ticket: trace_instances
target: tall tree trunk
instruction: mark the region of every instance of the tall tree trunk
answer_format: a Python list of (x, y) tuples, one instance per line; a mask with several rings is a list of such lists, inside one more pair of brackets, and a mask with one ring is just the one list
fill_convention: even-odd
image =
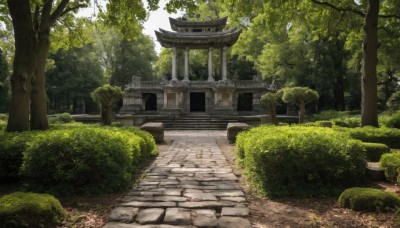
[(275, 125), (278, 125), (277, 117), (276, 113), (276, 109), (275, 105), (270, 105), (270, 113), (271, 123)]
[(101, 105), (101, 110), (102, 108), (101, 114), (101, 118), (104, 125), (109, 125), (107, 126), (111, 125), (112, 121), (112, 106), (105, 106)]
[(15, 53), (13, 65), (13, 72), (10, 79), (11, 83), (11, 96), (7, 131), (24, 131), (29, 130), (29, 121), (31, 86), (31, 81), (35, 66), (35, 40), (33, 28), (31, 9), (29, 0), (7, 0), (8, 8), (11, 16), (14, 29), (15, 45)]
[(362, 112), (362, 116), (361, 125), (364, 126), (369, 125), (378, 127), (377, 99), (377, 59), (378, 39), (377, 30), (378, 22), (379, 4), (379, 0), (368, 0), (368, 7), (367, 12), (365, 16), (364, 31), (363, 52), (363, 59), (361, 72), (362, 102), (361, 106)]
[(299, 123), (303, 123), (305, 118), (305, 105), (304, 103), (300, 103), (299, 108)]
[(49, 39), (50, 31), (50, 17), (53, 1), (54, 0), (49, 0), (44, 2), (41, 14), (39, 27), (37, 33), (38, 43), (36, 49), (36, 67), (33, 81), (32, 82), (32, 92), (31, 99), (32, 97), (31, 110), (31, 129), (36, 130), (45, 130), (49, 128), (47, 117), (46, 93), (45, 86), (45, 73), (47, 57), (49, 50), (50, 43)]

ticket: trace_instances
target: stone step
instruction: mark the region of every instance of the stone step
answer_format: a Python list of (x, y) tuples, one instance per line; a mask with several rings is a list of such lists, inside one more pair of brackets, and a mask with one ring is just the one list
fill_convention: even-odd
[(385, 178), (384, 172), (379, 166), (379, 162), (368, 162), (367, 169), (367, 176), (368, 180), (373, 181), (386, 181), (386, 176)]

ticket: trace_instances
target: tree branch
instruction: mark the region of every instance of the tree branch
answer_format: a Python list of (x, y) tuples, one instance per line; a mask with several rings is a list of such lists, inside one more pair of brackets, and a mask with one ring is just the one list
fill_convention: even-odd
[(395, 18), (400, 19), (400, 15), (380, 15), (379, 13), (378, 17), (381, 18), (386, 18), (384, 19), (389, 18)]
[(51, 26), (53, 25), (59, 16), (61, 16), (62, 13), (68, 4), (70, 0), (62, 0), (60, 4), (59, 4), (55, 10), (51, 15), (50, 18), (50, 22)]
[(365, 13), (363, 12), (358, 10), (351, 7), (339, 7), (327, 2), (323, 2), (316, 0), (310, 0), (314, 3), (320, 5), (326, 6), (333, 9), (337, 11), (348, 12), (352, 12), (360, 16), (365, 17)]
[(89, 5), (83, 4), (79, 4), (73, 7), (68, 7), (62, 12), (60, 16), (62, 16), (66, 14), (71, 11), (81, 8), (87, 7)]

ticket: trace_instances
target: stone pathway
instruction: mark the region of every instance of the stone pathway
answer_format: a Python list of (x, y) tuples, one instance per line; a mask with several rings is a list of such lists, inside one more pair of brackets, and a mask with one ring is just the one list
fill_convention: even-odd
[(145, 176), (138, 185), (133, 187), (131, 191), (122, 200), (121, 206), (113, 210), (110, 216), (110, 222), (104, 226), (107, 228), (149, 227), (153, 228), (182, 227), (215, 227), (244, 228), (251, 227), (250, 221), (246, 218), (249, 214), (249, 210), (246, 206), (246, 200), (237, 179), (216, 142), (218, 137), (226, 137), (226, 131), (165, 131), (165, 140), (172, 140), (172, 144), (161, 149), (155, 162), (148, 169)]

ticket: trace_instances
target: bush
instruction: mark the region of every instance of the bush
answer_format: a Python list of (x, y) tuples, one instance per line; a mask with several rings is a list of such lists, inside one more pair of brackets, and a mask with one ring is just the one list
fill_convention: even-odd
[(19, 181), (19, 170), (22, 164), (23, 158), (23, 153), (27, 148), (29, 143), (34, 137), (36, 135), (40, 134), (40, 132), (25, 132), (23, 133), (8, 133), (0, 134), (0, 183), (5, 182), (12, 182)]
[(12, 228), (27, 227), (55, 227), (61, 224), (65, 216), (65, 212), (60, 203), (57, 199), (50, 195), (44, 194), (29, 193), (15, 192), (4, 196), (0, 198), (0, 227), (8, 227)]
[(394, 128), (400, 128), (400, 111), (397, 112), (389, 117), (388, 118), (388, 119), (385, 124), (386, 124), (387, 127)]
[(332, 121), (317, 121), (313, 122), (310, 122), (302, 124), (304, 126), (308, 126), (321, 127), (325, 127), (332, 128), (333, 124)]
[(57, 114), (53, 116), (48, 118), (49, 123), (53, 124), (62, 123), (70, 123), (74, 121), (69, 113), (60, 113), (62, 114)]
[(348, 128), (354, 128), (361, 127), (361, 117), (349, 117), (345, 118), (337, 118), (332, 120), (335, 125)]
[(113, 127), (121, 127), (124, 125), (120, 122), (112, 122), (111, 125)]
[(124, 190), (129, 186), (131, 179), (131, 165), (134, 155), (140, 148), (133, 142), (141, 139), (134, 134), (128, 135), (123, 132), (117, 132), (107, 129), (95, 128), (79, 129), (74, 129), (51, 131), (41, 135), (34, 140), (26, 151), (23, 164), (21, 169), (21, 173), (30, 189), (40, 192), (47, 192), (62, 195), (85, 194), (96, 194), (112, 192)]
[(400, 206), (400, 199), (396, 194), (392, 193), (385, 192), (377, 189), (369, 188), (351, 188), (345, 190), (340, 196), (338, 202), (340, 206), (345, 208), (349, 208), (355, 211), (362, 211), (373, 212), (375, 211), (380, 212), (384, 212), (395, 209), (396, 207)]
[(390, 152), (390, 150), (385, 144), (377, 143), (363, 143), (363, 146), (366, 152), (367, 160), (371, 162), (378, 162), (383, 154), (389, 152)]
[(329, 120), (337, 118), (344, 118), (351, 117), (355, 115), (359, 115), (361, 114), (360, 110), (352, 111), (343, 111), (329, 110), (325, 110), (318, 114), (314, 114), (313, 117), (313, 119), (318, 120)]
[(390, 153), (382, 155), (381, 159), (379, 163), (380, 167), (384, 170), (385, 175), (388, 181), (394, 183), (400, 183), (400, 179), (399, 175), (400, 171), (400, 153)]
[(8, 119), (8, 114), (0, 113), (0, 120), (4, 120), (4, 121)]
[(347, 132), (352, 138), (360, 140), (364, 142), (366, 142), (381, 143), (386, 145), (390, 148), (400, 148), (400, 129), (386, 128), (385, 128), (363, 127), (365, 128), (354, 128), (350, 129), (340, 128), (336, 128), (336, 130), (343, 132)]
[(274, 127), (262, 126), (243, 133), (239, 134), (236, 143), (236, 155), (240, 164), (243, 166), (252, 185), (263, 194), (275, 197), (298, 195), (303, 196), (315, 196), (335, 194), (347, 187), (363, 181), (366, 168), (365, 154), (361, 142), (328, 128), (314, 127), (303, 127), (299, 126), (291, 127)]

